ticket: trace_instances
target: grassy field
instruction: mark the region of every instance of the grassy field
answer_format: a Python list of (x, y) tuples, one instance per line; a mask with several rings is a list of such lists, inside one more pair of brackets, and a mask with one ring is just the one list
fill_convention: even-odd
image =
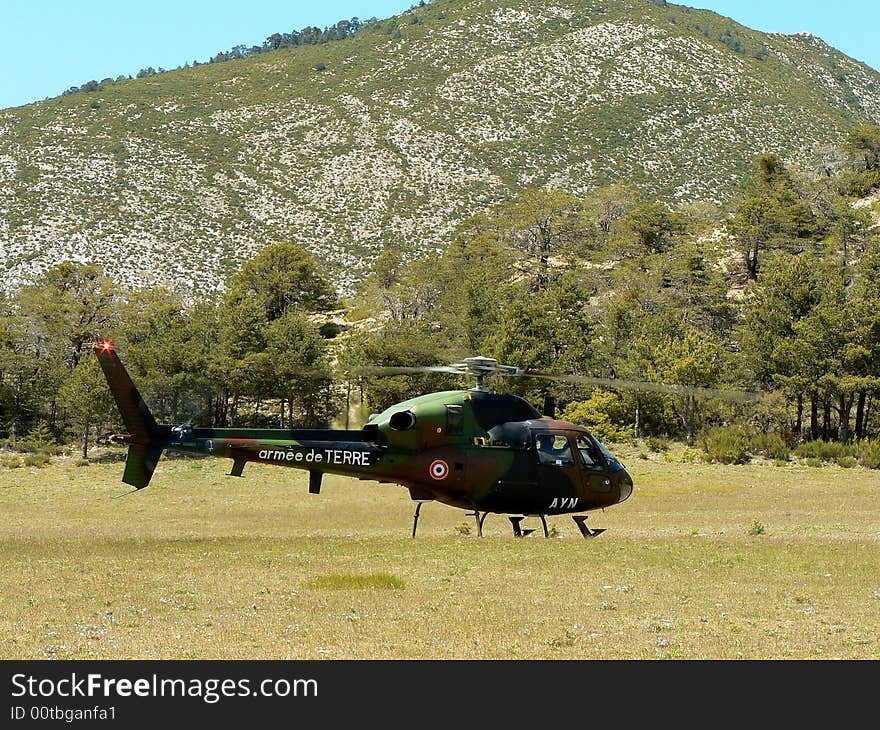
[(121, 462), (79, 466), (59, 460), (45, 468), (0, 469), (0, 658), (473, 658), (488, 659), (777, 658), (880, 659), (880, 471), (797, 466), (672, 464), (623, 452), (637, 487), (630, 501), (590, 517), (592, 526), (608, 528), (597, 540), (583, 541), (570, 518), (551, 518), (558, 537), (514, 539), (506, 518), (491, 515), (479, 540), (464, 512), (433, 503), (423, 507), (418, 539), (410, 539), (413, 505), (402, 488), (330, 477), (320, 497), (309, 495), (304, 472), (249, 464), (242, 480), (224, 476), (230, 464), (220, 460), (163, 460), (149, 489), (120, 499)]

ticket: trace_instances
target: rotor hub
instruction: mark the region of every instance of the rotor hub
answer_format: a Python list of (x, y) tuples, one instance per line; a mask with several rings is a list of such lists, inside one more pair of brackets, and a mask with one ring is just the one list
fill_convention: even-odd
[(482, 356), (465, 358), (462, 362), (453, 364), (451, 367), (466, 375), (474, 377), (476, 380), (475, 390), (488, 390), (484, 385), (485, 378), (500, 374), (503, 375), (514, 375), (522, 373), (520, 369), (512, 366), (500, 365), (496, 359)]

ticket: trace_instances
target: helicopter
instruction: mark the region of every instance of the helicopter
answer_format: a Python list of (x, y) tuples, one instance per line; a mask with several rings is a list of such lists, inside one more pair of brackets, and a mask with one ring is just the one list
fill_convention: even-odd
[[(129, 376), (111, 340), (101, 340), (93, 347), (128, 433), (111, 435), (112, 442), (129, 445), (122, 481), (138, 490), (148, 486), (164, 450), (211, 455), (233, 459), (229, 476), (242, 477), (247, 462), (291, 467), (309, 471), (309, 494), (320, 494), (324, 473), (405, 486), (416, 505), (411, 533), (415, 539), (422, 505), (434, 501), (465, 510), (475, 519), (477, 535), (482, 537), (484, 521), (489, 513), (508, 515), (515, 537), (523, 537), (535, 532), (520, 525), (526, 517), (538, 517), (545, 537), (549, 537), (546, 517), (570, 514), (584, 538), (593, 538), (605, 530), (587, 527), (587, 512), (621, 503), (633, 495), (633, 478), (614, 454), (585, 427), (555, 419), (553, 398), (546, 398), (542, 414), (522, 397), (489, 389), (485, 380), (496, 376), (554, 378), (599, 385), (604, 379), (551, 375), (500, 364), (493, 358), (477, 356), (446, 366), (372, 368), (378, 374), (429, 372), (463, 374), (475, 378), (475, 387), (426, 394), (398, 403), (370, 417), (360, 430), (304, 429), (203, 428), (185, 424), (158, 424)], [(630, 384), (664, 392), (678, 392), (679, 385)], [(704, 395), (717, 395), (719, 391), (688, 389)]]

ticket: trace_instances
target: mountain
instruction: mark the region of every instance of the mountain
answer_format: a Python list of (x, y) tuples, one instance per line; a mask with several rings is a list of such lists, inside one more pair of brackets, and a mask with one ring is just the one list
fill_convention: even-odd
[(880, 74), (810, 35), (762, 34), (710, 12), (645, 0), (559, 0), (541, 4), (519, 0), (436, 0), (393, 18), (367, 23), (350, 38), (320, 45), (302, 46), (115, 83), (0, 112), (0, 264), (6, 289), (63, 259), (98, 262), (118, 281), (132, 286), (166, 284), (193, 296), (221, 289), (225, 278), (264, 244), (281, 239), (304, 243), (331, 271), (343, 293), (360, 279), (384, 243), (412, 255), (443, 246), (458, 221), (526, 186), (550, 185), (584, 196), (598, 185), (628, 181), (651, 195), (680, 200), (726, 201), (736, 189), (753, 154), (766, 148), (807, 168), (816, 167), (855, 122), (880, 122)]

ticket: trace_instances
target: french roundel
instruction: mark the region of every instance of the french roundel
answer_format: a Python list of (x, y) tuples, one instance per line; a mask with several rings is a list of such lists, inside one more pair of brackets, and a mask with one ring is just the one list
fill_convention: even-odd
[(442, 460), (436, 460), (430, 465), (429, 472), (432, 478), (436, 480), (442, 480), (448, 475), (449, 469), (448, 464)]

